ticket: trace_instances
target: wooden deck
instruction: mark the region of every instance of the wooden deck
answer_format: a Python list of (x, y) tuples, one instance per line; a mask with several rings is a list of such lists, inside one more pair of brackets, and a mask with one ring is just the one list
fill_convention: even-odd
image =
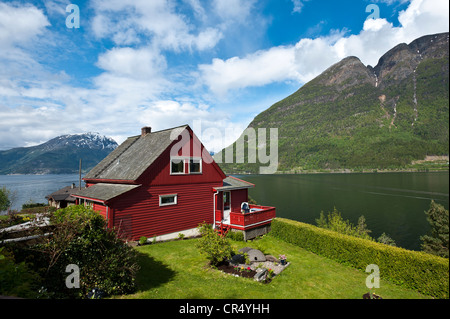
[[(249, 205), (250, 209), (250, 213), (234, 212), (230, 212), (230, 220), (229, 224), (230, 228), (234, 229), (243, 230), (247, 230), (271, 223), (272, 219), (276, 217), (276, 211), (275, 207), (264, 206), (258, 205)], [(222, 213), (220, 210), (216, 210), (216, 225), (220, 224), (222, 220)]]

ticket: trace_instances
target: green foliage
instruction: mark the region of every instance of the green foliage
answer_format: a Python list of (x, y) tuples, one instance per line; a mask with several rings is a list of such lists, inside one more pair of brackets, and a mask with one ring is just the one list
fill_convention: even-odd
[(211, 265), (215, 266), (232, 256), (233, 252), (231, 245), (228, 240), (224, 237), (220, 236), (211, 226), (205, 223), (199, 225), (198, 229), (201, 235), (197, 246), (203, 254), (205, 254)]
[(340, 212), (334, 207), (333, 212), (329, 213), (327, 217), (325, 217), (323, 212), (320, 213), (319, 219), (316, 219), (317, 226), (323, 228), (338, 232), (344, 234), (357, 237), (366, 239), (373, 240), (369, 235), (371, 231), (367, 229), (364, 216), (359, 217), (357, 225), (355, 226), (348, 221), (343, 219)]
[(147, 237), (143, 236), (141, 236), (139, 240), (139, 244), (142, 245), (146, 244), (147, 242)]
[(243, 232), (239, 231), (230, 231), (226, 233), (226, 238), (228, 238), (232, 240), (239, 241), (244, 241), (244, 236)]
[[(39, 273), (43, 280), (42, 286), (45, 293), (44, 297), (59, 298), (84, 298), (92, 289), (97, 288), (109, 295), (123, 294), (133, 292), (135, 288), (135, 276), (138, 269), (136, 251), (119, 239), (114, 231), (106, 228), (106, 223), (102, 216), (91, 209), (81, 206), (71, 206), (57, 211), (53, 214), (52, 221), (54, 229), (53, 234), (45, 240), (27, 249), (24, 257), (32, 261), (35, 271)], [(65, 268), (70, 264), (76, 264), (80, 270), (80, 288), (66, 288), (65, 279), (68, 275)]]
[(8, 209), (9, 208), (11, 204), (10, 195), (10, 191), (5, 187), (1, 187), (0, 190), (0, 211), (4, 211)]
[(396, 244), (394, 240), (389, 236), (385, 233), (383, 231), (382, 235), (379, 236), (381, 237), (378, 237), (377, 241), (380, 243), (392, 246), (396, 246)]
[(24, 262), (16, 263), (13, 254), (7, 251), (4, 247), (0, 247), (0, 295), (7, 296), (11, 296), (29, 298), (37, 298), (37, 286), (40, 280), (39, 276), (28, 267)]
[(281, 218), (276, 218), (272, 223), (271, 235), (277, 238), (298, 246), (312, 252), (365, 271), (367, 265), (372, 264), (378, 265), (381, 278), (438, 298), (449, 298), (449, 264), (447, 259), (422, 252), (408, 250), (378, 243), (373, 241), (346, 235), (330, 230), (299, 222)]
[(431, 231), (429, 235), (422, 236), (421, 239), (423, 241), (422, 248), (424, 251), (432, 254), (446, 258), (449, 258), (449, 211), (444, 208), (443, 206), (432, 201), (430, 205), (430, 209), (426, 211), (427, 219), (431, 227)]

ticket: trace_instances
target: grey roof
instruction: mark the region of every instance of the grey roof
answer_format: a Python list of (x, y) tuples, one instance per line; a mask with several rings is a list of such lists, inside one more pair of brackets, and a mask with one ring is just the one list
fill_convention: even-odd
[(84, 176), (84, 180), (95, 179), (124, 180), (133, 181), (137, 180), (142, 174), (167, 148), (173, 141), (170, 136), (177, 138), (180, 133), (189, 126), (185, 125), (179, 127), (150, 133), (146, 135), (130, 137), (114, 150), (89, 172)]
[(237, 189), (250, 188), (254, 187), (254, 184), (245, 181), (229, 176), (227, 176), (223, 181), (223, 186), (221, 187), (216, 187), (216, 190), (223, 191), (232, 190)]
[(74, 186), (67, 186), (54, 192), (44, 198), (49, 199), (51, 198), (56, 201), (64, 201), (62, 200), (69, 201), (75, 201), (75, 198), (71, 196), (71, 194), (80, 189), (77, 187), (73, 185)]
[(75, 193), (73, 195), (77, 197), (82, 197), (96, 199), (104, 201), (107, 201), (118, 196), (136, 188), (140, 187), (141, 185), (118, 184), (102, 183), (98, 183), (86, 188), (79, 190)]

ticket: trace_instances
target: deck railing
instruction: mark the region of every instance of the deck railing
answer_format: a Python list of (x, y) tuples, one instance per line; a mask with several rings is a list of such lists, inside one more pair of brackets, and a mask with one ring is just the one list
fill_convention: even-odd
[(238, 229), (245, 230), (256, 227), (266, 224), (270, 223), (276, 215), (276, 211), (275, 207), (264, 206), (258, 205), (249, 205), (251, 211), (247, 213), (237, 212), (230, 212), (230, 227)]

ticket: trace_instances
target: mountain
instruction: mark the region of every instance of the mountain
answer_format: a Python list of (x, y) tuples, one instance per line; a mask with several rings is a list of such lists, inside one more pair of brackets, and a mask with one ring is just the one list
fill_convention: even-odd
[(36, 146), (15, 148), (4, 151), (0, 151), (0, 174), (66, 174), (77, 173), (79, 170), (79, 160), (82, 159), (82, 170), (87, 172), (119, 145), (113, 139), (94, 133), (85, 133), (83, 134), (63, 135), (52, 139), (42, 144)]
[[(401, 43), (382, 55), (375, 67), (365, 65), (356, 57), (348, 57), (330, 67), (321, 74), (301, 87), (298, 91), (278, 102), (255, 117), (248, 127), (256, 130), (260, 128), (278, 128), (278, 171), (293, 171), (323, 169), (391, 169), (405, 167), (415, 160), (422, 160), (428, 155), (449, 155), (449, 32), (419, 38), (409, 44)], [(245, 162), (241, 164), (219, 164), (227, 173), (248, 172), (257, 173), (261, 163), (247, 164), (248, 154), (245, 152)], [(236, 155), (236, 146), (243, 142), (247, 147), (252, 145), (252, 137), (244, 132), (237, 141), (215, 156), (221, 158), (222, 154), (233, 147), (233, 154)]]

